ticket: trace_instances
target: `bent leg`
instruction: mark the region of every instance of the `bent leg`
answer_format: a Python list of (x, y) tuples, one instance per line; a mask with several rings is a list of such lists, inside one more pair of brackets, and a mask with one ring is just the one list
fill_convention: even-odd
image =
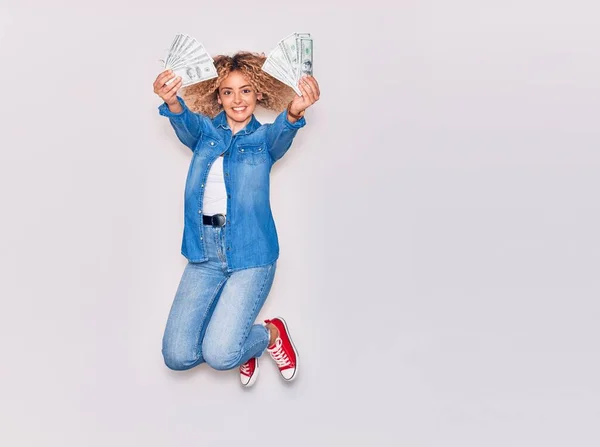
[(196, 366), (204, 361), (201, 348), (203, 338), (223, 285), (227, 278), (220, 270), (211, 267), (210, 263), (188, 263), (184, 271), (175, 296), (168, 318), (162, 344), (162, 352), (165, 363), (172, 370), (186, 370)]
[(210, 366), (218, 370), (225, 370), (234, 368), (244, 363), (253, 357), (259, 357), (267, 347), (270, 338), (269, 331), (261, 324), (253, 325), (269, 293), (273, 282), (276, 268), (276, 261), (268, 266), (246, 269), (233, 272), (224, 287), (208, 326), (202, 345), (203, 357)]

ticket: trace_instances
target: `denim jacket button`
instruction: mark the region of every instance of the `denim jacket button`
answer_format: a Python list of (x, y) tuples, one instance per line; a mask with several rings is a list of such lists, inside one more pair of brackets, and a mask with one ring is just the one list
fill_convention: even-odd
[(210, 143), (211, 146), (214, 146), (215, 144), (212, 140)]

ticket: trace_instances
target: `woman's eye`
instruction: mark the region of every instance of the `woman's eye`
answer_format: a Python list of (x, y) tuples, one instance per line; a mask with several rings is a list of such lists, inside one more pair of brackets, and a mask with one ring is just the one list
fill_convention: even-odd
[(247, 89), (243, 90), (244, 94), (245, 92), (246, 94), (251, 92), (251, 90)]

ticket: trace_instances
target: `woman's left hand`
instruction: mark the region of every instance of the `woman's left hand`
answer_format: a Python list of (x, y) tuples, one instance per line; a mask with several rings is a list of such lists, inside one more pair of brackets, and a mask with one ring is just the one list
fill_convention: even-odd
[(306, 75), (301, 78), (298, 84), (299, 89), (302, 92), (302, 96), (296, 95), (289, 108), (290, 112), (296, 115), (298, 115), (319, 100), (320, 92), (318, 84), (316, 80), (313, 76)]

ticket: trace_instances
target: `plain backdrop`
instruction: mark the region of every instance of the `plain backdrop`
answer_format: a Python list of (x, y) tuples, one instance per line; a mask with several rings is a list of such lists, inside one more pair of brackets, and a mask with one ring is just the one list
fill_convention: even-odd
[[(600, 252), (599, 145), (600, 8), (592, 1), (501, 0), (325, 2), (237, 1), (209, 2), (1, 0), (0, 220), (0, 446), (69, 447), (215, 445), (477, 447), (600, 446), (599, 275)], [(260, 317), (285, 316), (301, 356), (299, 378), (292, 384), (283, 383), (269, 357), (263, 357), (260, 379), (250, 391), (240, 387), (237, 371), (215, 372), (204, 365), (187, 372), (171, 372), (163, 363), (160, 348), (166, 318), (186, 261), (179, 253), (183, 226), (183, 189), (191, 154), (176, 138), (166, 118), (159, 116), (152, 84), (174, 35), (181, 32), (195, 36), (214, 55), (244, 50), (269, 52), (284, 35), (309, 31), (314, 38), (315, 74), (323, 92), (287, 155), (273, 168), (271, 201), (282, 248), (275, 283)], [(275, 114), (259, 110), (258, 119), (269, 123)]]

